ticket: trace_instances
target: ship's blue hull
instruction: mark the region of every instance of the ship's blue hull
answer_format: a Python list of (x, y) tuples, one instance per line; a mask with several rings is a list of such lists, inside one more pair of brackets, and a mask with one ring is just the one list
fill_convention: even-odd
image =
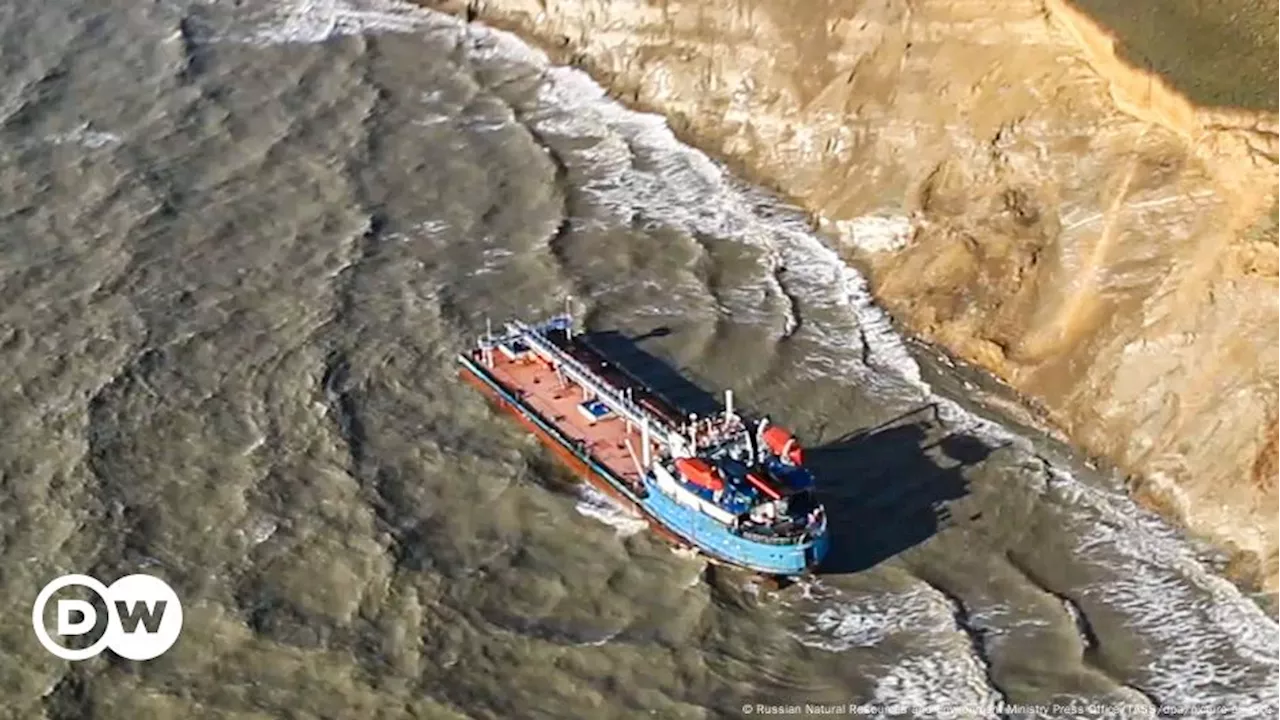
[(650, 476), (645, 479), (647, 493), (638, 493), (590, 454), (574, 444), (554, 425), (525, 403), (470, 357), (459, 356), (466, 371), (540, 435), (545, 442), (553, 443), (561, 454), (575, 459), (581, 468), (604, 483), (611, 493), (627, 501), (678, 540), (715, 560), (769, 575), (791, 577), (811, 572), (824, 558), (829, 548), (829, 537), (826, 532), (801, 543), (777, 544), (751, 540), (734, 533), (730, 528), (698, 510), (681, 504), (658, 488)]
[(663, 492), (648, 477), (649, 495), (639, 501), (642, 508), (664, 526), (709, 556), (762, 573), (781, 576), (796, 576), (810, 571), (824, 558), (829, 546), (829, 536), (825, 533), (805, 543), (775, 544), (750, 540), (734, 533), (727, 527), (702, 512), (679, 503)]

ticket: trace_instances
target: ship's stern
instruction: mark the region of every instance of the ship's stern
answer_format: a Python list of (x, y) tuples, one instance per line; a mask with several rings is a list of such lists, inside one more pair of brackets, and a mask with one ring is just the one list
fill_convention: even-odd
[(825, 529), (819, 535), (812, 540), (804, 550), (805, 568), (805, 573), (810, 573), (815, 572), (825, 559), (830, 547), (830, 538)]

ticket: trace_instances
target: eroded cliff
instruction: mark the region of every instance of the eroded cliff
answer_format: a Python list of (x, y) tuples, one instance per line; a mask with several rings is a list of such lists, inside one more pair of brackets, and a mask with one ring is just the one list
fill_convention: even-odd
[(1100, 25), (1060, 0), (1001, 3), (950, 0), (841, 2), (574, 0), (489, 0), (468, 5), (449, 0), (427, 4), (512, 30), (584, 68), (624, 101), (668, 115), (678, 133), (808, 207), (850, 259), (868, 270), (878, 300), (914, 331), (991, 370), (1042, 406), (1049, 420), (1086, 449), (1134, 473), (1135, 493), (1238, 552), (1238, 573), (1276, 591), (1277, 523), (1277, 125), (1275, 111), (1199, 108), (1161, 76), (1129, 64)]

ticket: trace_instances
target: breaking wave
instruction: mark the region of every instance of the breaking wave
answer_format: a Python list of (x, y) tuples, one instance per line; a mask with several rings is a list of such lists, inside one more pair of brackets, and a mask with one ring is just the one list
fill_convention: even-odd
[[(635, 309), (636, 314), (716, 313), (773, 330), (776, 338), (806, 349), (797, 364), (803, 372), (855, 382), (892, 407), (934, 403), (945, 424), (1021, 454), (1048, 472), (1020, 476), (1064, 507), (1075, 524), (1078, 556), (1107, 571), (1106, 578), (1073, 594), (1083, 613), (1095, 606), (1122, 613), (1155, 647), (1135, 685), (1164, 702), (1202, 702), (1206, 696), (1241, 702), (1276, 704), (1278, 626), (1229, 583), (1214, 574), (1175, 530), (1120, 492), (1102, 489), (1045, 460), (1029, 440), (939, 394), (923, 378), (920, 365), (885, 312), (875, 304), (864, 278), (812, 232), (806, 216), (762, 192), (740, 185), (706, 155), (680, 144), (662, 117), (630, 111), (610, 99), (600, 86), (579, 70), (551, 66), (545, 56), (511, 36), (397, 2), (315, 1), (277, 7), (269, 19), (209, 37), (215, 40), (257, 44), (316, 43), (337, 36), (378, 32), (450, 32), (468, 37), (471, 62), (526, 66), (542, 75), (539, 110), (521, 119), (540, 136), (568, 136), (595, 139), (561, 155), (560, 161), (587, 177), (575, 190), (591, 217), (568, 217), (569, 224), (673, 229), (699, 253), (716, 243), (738, 244), (756, 253), (755, 275), (711, 298), (703, 281), (691, 271), (645, 293), (653, 304)], [(833, 653), (877, 645), (896, 635), (941, 635), (941, 646), (905, 656), (895, 665), (884, 667), (875, 681), (875, 698), (911, 701), (944, 697), (980, 705), (1000, 697), (987, 680), (982, 659), (961, 636), (945, 598), (926, 585), (901, 592), (828, 600), (796, 640)], [(642, 531), (645, 521), (618, 509), (608, 498), (587, 487), (577, 505), (578, 511), (615, 527), (622, 536)], [(903, 241), (903, 228), (888, 221), (857, 226), (852, 231), (876, 249)], [(614, 292), (636, 292), (637, 282), (595, 288), (596, 299)]]

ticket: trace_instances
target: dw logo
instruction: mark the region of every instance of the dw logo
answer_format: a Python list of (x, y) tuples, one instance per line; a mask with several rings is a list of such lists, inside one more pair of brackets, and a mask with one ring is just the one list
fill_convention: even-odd
[[(180, 633), (183, 620), (181, 604), (171, 587), (160, 579), (144, 574), (135, 574), (121, 578), (108, 587), (92, 577), (74, 574), (60, 577), (45, 586), (38, 595), (32, 610), (33, 627), (40, 642), (49, 652), (62, 659), (76, 661), (94, 657), (107, 648), (124, 658), (135, 660), (148, 660), (160, 656), (175, 643)], [(54, 641), (45, 626), (44, 612), (54, 593), (69, 586), (84, 586), (97, 594), (106, 608), (107, 619), (105, 631), (97, 641), (82, 649), (66, 648)], [(56, 604), (56, 633), (63, 638), (88, 634), (98, 625), (98, 611), (91, 602), (77, 599), (59, 599)]]

